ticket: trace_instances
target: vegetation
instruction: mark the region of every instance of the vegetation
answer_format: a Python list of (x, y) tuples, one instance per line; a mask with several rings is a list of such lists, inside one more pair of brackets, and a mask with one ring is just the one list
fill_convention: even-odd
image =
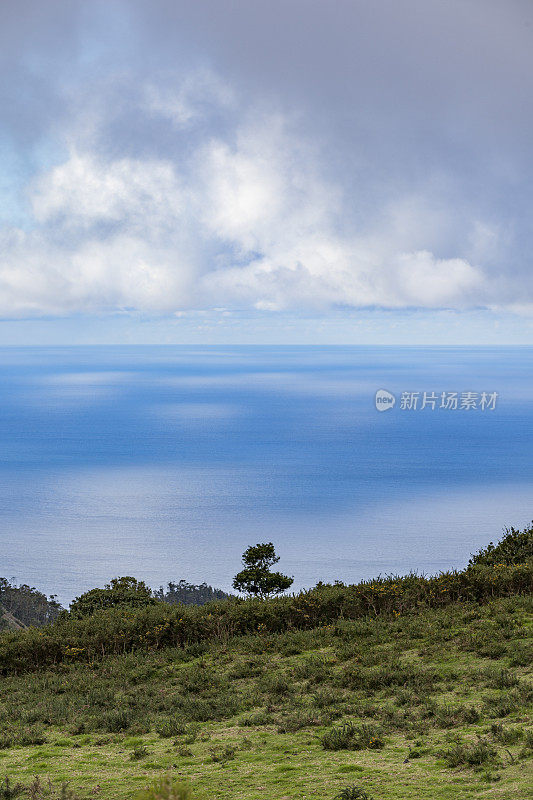
[(56, 619), (61, 611), (61, 607), (54, 595), (47, 598), (45, 594), (26, 584), (16, 585), (5, 578), (0, 578), (0, 629), (10, 627), (15, 629), (31, 625), (38, 626), (48, 624)]
[(276, 555), (274, 545), (270, 542), (248, 547), (244, 553), (242, 559), (244, 567), (235, 577), (233, 583), (233, 588), (248, 595), (262, 598), (282, 593), (290, 588), (294, 579), (279, 572), (272, 572), (271, 567), (279, 561), (280, 557)]
[(168, 582), (166, 590), (162, 587), (154, 592), (154, 597), (160, 601), (172, 604), (197, 605), (202, 605), (219, 600), (229, 599), (229, 595), (222, 591), (204, 583), (198, 585), (189, 583), (183, 579), (177, 582)]
[(494, 566), (498, 564), (518, 564), (531, 562), (533, 558), (533, 521), (530, 526), (521, 531), (516, 530), (512, 527), (506, 530), (504, 536), (496, 546), (491, 542), (486, 548), (482, 549), (470, 559), (469, 565), (479, 565)]
[(337, 796), (336, 794), (335, 800), (373, 800), (362, 788), (355, 786), (348, 786), (343, 789)]
[(351, 722), (346, 722), (342, 725), (331, 729), (326, 732), (322, 738), (322, 746), (327, 750), (351, 750), (374, 749), (381, 749), (384, 745), (384, 740), (380, 729), (373, 725), (363, 724), (358, 726)]
[(0, 684), (0, 773), (27, 787), (36, 775), (59, 789), (64, 781), (82, 799), (95, 795), (105, 800), (128, 800), (160, 774), (188, 782), (197, 800), (275, 800), (332, 799), (348, 788), (359, 788), (375, 800), (465, 800), (484, 796), (491, 786), (501, 800), (525, 800), (528, 770), (533, 751), (532, 601), (521, 595), (479, 603), (455, 603), (439, 608), (424, 608), (399, 615), (380, 614), (354, 619), (338, 619), (314, 629), (259, 633), (172, 648), (107, 657), (88, 663), (65, 663), (36, 672), (5, 677)]
[(70, 618), (80, 619), (90, 616), (101, 610), (114, 608), (125, 609), (141, 609), (155, 604), (156, 602), (151, 590), (145, 583), (129, 576), (112, 579), (110, 583), (106, 585), (104, 589), (96, 588), (86, 592), (75, 599), (70, 607)]
[(43, 782), (39, 777), (35, 777), (29, 784), (25, 785), (21, 783), (12, 784), (7, 776), (0, 785), (0, 800), (14, 800), (17, 798), (28, 798), (31, 800), (81, 800), (69, 787), (67, 783), (64, 783), (59, 786), (54, 786), (50, 780)]
[(117, 608), (136, 610), (161, 603), (192, 605), (205, 605), (206, 603), (229, 598), (227, 594), (206, 584), (195, 585), (182, 580), (176, 583), (169, 582), (166, 590), (161, 587), (154, 593), (145, 583), (129, 576), (112, 579), (103, 589), (97, 588), (86, 592), (74, 600), (70, 607), (70, 618), (82, 619), (104, 609)]
[(373, 579), (353, 586), (320, 584), (311, 590), (266, 601), (259, 599), (234, 599), (198, 606), (171, 605), (157, 602), (136, 609), (123, 605), (102, 609), (79, 619), (74, 615), (61, 616), (54, 624), (38, 629), (5, 632), (0, 635), (0, 674), (12, 674), (75, 661), (94, 662), (111, 655), (143, 650), (147, 651), (214, 642), (245, 634), (274, 634), (287, 630), (301, 630), (329, 624), (339, 618), (356, 619), (371, 615), (399, 615), (426, 607), (435, 609), (459, 602), (485, 603), (495, 597), (509, 597), (533, 590), (533, 571), (529, 565), (502, 565), (493, 566), (475, 565), (461, 572), (448, 572), (432, 578), (414, 575)]
[[(380, 578), (353, 586), (323, 585), (291, 597), (223, 601), (198, 607), (157, 603), (138, 609), (121, 606), (101, 610), (81, 619), (66, 616), (48, 627), (1, 634), (0, 649), (4, 677), (0, 683), (0, 776), (7, 776), (5, 800), (15, 788), (22, 797), (118, 800), (386, 800), (526, 800), (533, 755), (533, 609), (530, 561), (515, 563), (512, 551), (507, 564), (472, 563), (464, 571), (433, 577)], [(37, 775), (42, 794), (30, 794)]]
[(151, 787), (137, 794), (136, 800), (192, 800), (192, 795), (189, 788), (180, 781), (177, 781), (170, 776), (167, 776), (154, 782)]

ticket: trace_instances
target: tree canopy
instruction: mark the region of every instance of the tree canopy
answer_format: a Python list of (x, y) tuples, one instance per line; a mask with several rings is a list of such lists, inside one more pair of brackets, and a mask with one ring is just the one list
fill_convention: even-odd
[[(16, 623), (29, 626), (39, 626), (47, 624), (55, 620), (61, 611), (61, 606), (54, 594), (49, 597), (37, 589), (26, 584), (17, 585), (5, 578), (0, 578), (0, 609), (7, 613)], [(3, 627), (0, 618), (0, 628)]]
[(185, 605), (203, 605), (206, 603), (219, 600), (227, 599), (229, 595), (223, 591), (212, 587), (205, 582), (201, 584), (193, 584), (183, 579), (176, 582), (169, 582), (165, 590), (162, 586), (153, 594), (158, 600), (172, 604), (176, 604), (181, 603)]
[(499, 542), (495, 545), (491, 542), (484, 548), (479, 550), (478, 553), (472, 556), (469, 562), (469, 566), (477, 565), (481, 564), (491, 566), (498, 564), (524, 564), (533, 560), (533, 522), (522, 531), (517, 530), (512, 527), (505, 529), (505, 534)]
[(70, 615), (79, 618), (89, 616), (99, 610), (120, 606), (132, 608), (137, 608), (152, 605), (158, 602), (153, 596), (152, 590), (145, 583), (130, 576), (126, 576), (112, 579), (103, 589), (99, 588), (92, 589), (84, 593), (75, 599), (70, 606)]
[(253, 596), (266, 597), (279, 594), (287, 590), (293, 583), (294, 579), (279, 572), (273, 572), (270, 568), (281, 559), (276, 553), (273, 542), (261, 543), (248, 547), (242, 558), (244, 568), (234, 577), (233, 586), (236, 590)]

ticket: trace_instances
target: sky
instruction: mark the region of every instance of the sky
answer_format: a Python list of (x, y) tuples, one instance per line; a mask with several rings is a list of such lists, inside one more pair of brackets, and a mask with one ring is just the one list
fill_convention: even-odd
[(22, 0), (0, 3), (0, 344), (174, 343), (533, 344), (532, 202), (533, 198), (533, 4), (526, 0), (155, 0)]

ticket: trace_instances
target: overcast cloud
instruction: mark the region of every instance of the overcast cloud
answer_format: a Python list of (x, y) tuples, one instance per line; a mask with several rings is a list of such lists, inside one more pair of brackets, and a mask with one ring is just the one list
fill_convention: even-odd
[(213, 309), (333, 313), (336, 308), (495, 308), (533, 315), (533, 275), (531, 270), (533, 170), (533, 4), (516, 0), (228, 0), (97, 2), (38, 0), (0, 5), (0, 123), (0, 314), (6, 317), (121, 312), (171, 315), (188, 310)]

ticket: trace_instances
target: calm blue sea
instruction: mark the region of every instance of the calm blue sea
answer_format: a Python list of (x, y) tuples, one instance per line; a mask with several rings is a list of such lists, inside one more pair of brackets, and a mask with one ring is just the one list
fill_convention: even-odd
[[(381, 573), (417, 571), (428, 573), (463, 565), (472, 551), (501, 534), (504, 525), (524, 526), (533, 516), (533, 348), (275, 347), (149, 347), (4, 348), (0, 350), (0, 575), (31, 583), (67, 602), (75, 595), (116, 575), (132, 574), (155, 586), (182, 578), (229, 588), (246, 545), (272, 539), (282, 557), (280, 568), (295, 576), (295, 587), (314, 585), (319, 579), (353, 581)], [(439, 408), (442, 392), (471, 392), (476, 408)], [(374, 397), (379, 388), (395, 394), (396, 406), (378, 413)], [(401, 408), (401, 392), (419, 392), (418, 408)], [(480, 409), (481, 393), (498, 392), (495, 408)], [(434, 392), (438, 402), (420, 409), (424, 392)]]

